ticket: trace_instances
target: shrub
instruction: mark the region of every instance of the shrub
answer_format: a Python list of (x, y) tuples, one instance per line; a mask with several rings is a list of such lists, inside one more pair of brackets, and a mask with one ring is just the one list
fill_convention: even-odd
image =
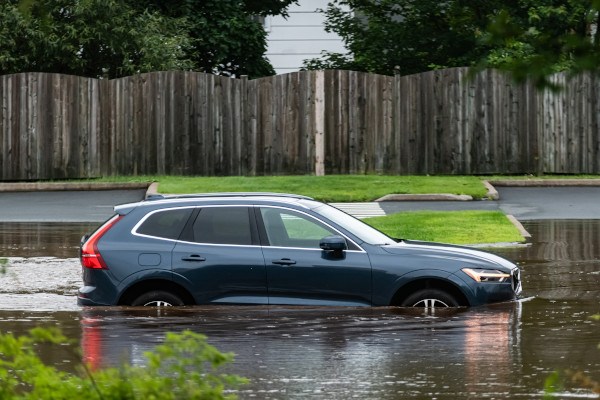
[(214, 375), (204, 371), (209, 364), (214, 370), (223, 364), (233, 360), (233, 353), (222, 353), (212, 346), (208, 345), (205, 336), (188, 331), (179, 334), (167, 333), (164, 344), (155, 347), (154, 351), (144, 353), (148, 363), (143, 366), (122, 365), (118, 368), (114, 367), (100, 369), (93, 371), (86, 365), (82, 363), (77, 373), (62, 372), (42, 362), (36, 353), (36, 344), (45, 343), (60, 346), (73, 343), (69, 340), (57, 329), (33, 328), (28, 335), (15, 337), (11, 334), (0, 335), (0, 399), (7, 400), (64, 400), (78, 398), (106, 400), (136, 399), (153, 400), (202, 399), (235, 399), (235, 395), (224, 395), (223, 391), (227, 387), (235, 388), (247, 381), (235, 375)]

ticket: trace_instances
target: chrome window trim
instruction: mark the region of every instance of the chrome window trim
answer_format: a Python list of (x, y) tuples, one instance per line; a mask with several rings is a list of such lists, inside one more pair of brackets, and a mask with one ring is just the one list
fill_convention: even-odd
[(210, 243), (188, 242), (183, 240), (171, 239), (158, 236), (146, 235), (136, 232), (139, 228), (150, 216), (159, 212), (175, 210), (182, 210), (188, 208), (194, 209), (199, 208), (232, 207), (243, 207), (250, 208), (254, 205), (240, 204), (207, 204), (205, 205), (192, 205), (180, 207), (159, 208), (158, 210), (151, 211), (142, 218), (131, 230), (131, 234), (134, 236), (149, 238), (151, 239), (164, 240), (171, 242), (187, 243), (220, 246), (256, 247), (260, 247), (261, 246), (246, 244), (234, 244)]
[(175, 241), (178, 243), (185, 244), (197, 245), (208, 246), (218, 246), (237, 247), (241, 247), (248, 248), (246, 247), (256, 248), (260, 248), (265, 246), (257, 245), (247, 245), (229, 244), (209, 243), (196, 242), (192, 242), (180, 240)]
[[(260, 246), (264, 248), (279, 249), (285, 249), (300, 250), (313, 251), (317, 251), (321, 252), (326, 250), (324, 250), (320, 248), (292, 247), (274, 246)], [(362, 249), (360, 250), (344, 250), (344, 252), (355, 253), (366, 253), (359, 245), (358, 247)], [(352, 240), (348, 238), (348, 240), (350, 240), (351, 241)]]
[(134, 236), (149, 238), (168, 241), (177, 242), (177, 240), (163, 237), (149, 235), (138, 233), (137, 231), (139, 228), (148, 218), (156, 213), (161, 212), (176, 210), (187, 209), (195, 209), (197, 206), (186, 206), (182, 207), (175, 207), (163, 208), (157, 209), (147, 213), (144, 217), (137, 222), (131, 230), (130, 233)]
[[(143, 234), (137, 232), (137, 229), (152, 215), (156, 213), (174, 210), (188, 209), (224, 207), (244, 207), (249, 208), (254, 206), (252, 205), (244, 205), (238, 204), (226, 205), (212, 204), (210, 205), (193, 205), (174, 207), (164, 208), (160, 208), (152, 211), (146, 214), (132, 229), (130, 233), (135, 236), (169, 241), (176, 242), (184, 242), (179, 240), (166, 238), (162, 237)], [(233, 245), (242, 247), (249, 246), (255, 246), (253, 245)], [(187, 243), (194, 243), (203, 244), (197, 242), (185, 242)]]
[(263, 207), (268, 208), (274, 208), (286, 210), (303, 214), (310, 218), (315, 219), (328, 227), (347, 240), (354, 244), (359, 250), (345, 250), (346, 252), (359, 253), (367, 253), (364, 249), (353, 240), (328, 223), (314, 216), (303, 211), (287, 207), (270, 205), (240, 204), (230, 204), (226, 205), (218, 204), (209, 204), (205, 205), (193, 205), (176, 207), (162, 208), (154, 210), (146, 214), (131, 230), (131, 234), (135, 236), (180, 243), (193, 244), (212, 246), (256, 247), (262, 247), (278, 249), (310, 250), (313, 251), (324, 251), (319, 248), (289, 247), (277, 246), (247, 245), (225, 244), (206, 243), (183, 241), (161, 237), (137, 233), (137, 229), (153, 214), (160, 212), (183, 209), (188, 209), (223, 207), (245, 207), (249, 208), (254, 207), (259, 208)]
[[(362, 253), (366, 253), (366, 251), (359, 245), (345, 234), (344, 234), (330, 224), (314, 216), (303, 211), (287, 207), (268, 205), (255, 205), (255, 207), (262, 208), (274, 208), (287, 210), (306, 215), (310, 218), (315, 219), (324, 225), (325, 225), (338, 234), (355, 245), (355, 246), (361, 250), (349, 250), (347, 249), (343, 251)], [(262, 246), (264, 247), (286, 249), (297, 249), (314, 250), (323, 251), (319, 248), (301, 248), (295, 247), (273, 246)]]

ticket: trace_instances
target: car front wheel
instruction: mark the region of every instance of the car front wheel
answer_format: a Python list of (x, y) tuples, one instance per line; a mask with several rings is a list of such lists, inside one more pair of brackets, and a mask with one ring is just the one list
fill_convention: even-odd
[(457, 307), (460, 305), (454, 297), (443, 291), (436, 289), (422, 289), (408, 296), (401, 304), (401, 306), (408, 307), (440, 308)]
[(131, 304), (133, 306), (147, 306), (154, 307), (177, 306), (183, 306), (184, 304), (183, 300), (176, 295), (170, 292), (160, 290), (157, 290), (144, 293), (135, 299)]

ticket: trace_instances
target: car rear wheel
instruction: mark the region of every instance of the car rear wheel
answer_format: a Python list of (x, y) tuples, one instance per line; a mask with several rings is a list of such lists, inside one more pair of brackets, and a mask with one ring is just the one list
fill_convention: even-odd
[(439, 308), (456, 307), (460, 305), (454, 297), (443, 291), (436, 289), (422, 289), (410, 295), (403, 301), (401, 305), (407, 307)]
[(184, 304), (183, 300), (176, 295), (170, 292), (160, 290), (157, 290), (144, 293), (135, 299), (131, 304), (133, 306), (166, 307), (167, 306), (183, 306)]

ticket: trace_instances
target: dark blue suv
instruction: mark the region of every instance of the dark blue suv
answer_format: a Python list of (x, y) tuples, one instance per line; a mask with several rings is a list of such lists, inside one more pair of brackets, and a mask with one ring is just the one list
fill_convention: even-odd
[(175, 305), (227, 304), (444, 307), (471, 306), (515, 299), (521, 290), (519, 269), (515, 264), (490, 253), (463, 247), (435, 243), (393, 239), (360, 221), (331, 206), (303, 196), (268, 193), (222, 193), (193, 195), (157, 196), (145, 201), (115, 207), (116, 214), (81, 244), (81, 258), (84, 285), (78, 291), (78, 303), (85, 306), (104, 305), (160, 306)]

